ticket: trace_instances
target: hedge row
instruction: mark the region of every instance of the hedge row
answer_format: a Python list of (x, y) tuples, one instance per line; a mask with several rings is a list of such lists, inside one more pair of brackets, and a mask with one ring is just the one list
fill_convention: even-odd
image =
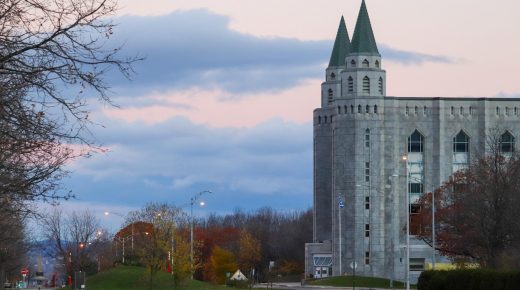
[(440, 271), (426, 271), (422, 272), (419, 278), (417, 286), (418, 290), (516, 290), (520, 290), (520, 271), (498, 271), (477, 269), (475, 270), (462, 270)]

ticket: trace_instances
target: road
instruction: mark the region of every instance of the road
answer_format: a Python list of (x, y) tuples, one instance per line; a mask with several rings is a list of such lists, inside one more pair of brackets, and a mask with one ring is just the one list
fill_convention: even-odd
[(355, 290), (389, 290), (387, 289), (377, 288), (355, 287), (356, 288), (350, 287), (340, 287), (324, 286), (306, 285), (302, 286), (300, 283), (294, 282), (286, 282), (284, 283), (280, 282), (269, 284), (265, 283), (255, 284), (253, 288), (266, 289), (276, 289), (299, 290)]

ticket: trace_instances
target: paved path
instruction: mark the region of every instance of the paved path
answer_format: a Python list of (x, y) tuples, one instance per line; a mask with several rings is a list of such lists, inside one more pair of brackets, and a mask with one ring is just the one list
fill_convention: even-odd
[[(310, 285), (306, 285), (302, 286), (301, 283), (295, 282), (278, 282), (269, 284), (269, 290), (272, 284), (272, 288), (276, 289), (305, 290), (353, 290), (353, 287), (338, 287), (328, 286)], [(389, 289), (377, 288), (355, 287), (355, 290), (387, 290)], [(255, 284), (253, 288), (259, 288), (268, 289), (268, 284), (266, 283), (261, 283), (259, 284)]]

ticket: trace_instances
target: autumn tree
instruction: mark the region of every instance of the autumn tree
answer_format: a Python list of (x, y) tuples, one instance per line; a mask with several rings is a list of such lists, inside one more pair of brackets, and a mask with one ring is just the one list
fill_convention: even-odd
[(233, 274), (238, 268), (235, 255), (233, 253), (218, 246), (215, 246), (212, 251), (212, 254), (210, 258), (211, 270), (210, 268), (211, 273), (212, 281), (217, 284), (222, 284), (226, 283), (227, 273)]
[[(436, 246), (443, 254), (456, 258), (466, 258), (479, 263), (483, 266), (491, 268), (518, 267), (520, 255), (520, 221), (517, 217), (520, 210), (520, 160), (519, 155), (515, 154), (513, 145), (505, 140), (507, 132), (499, 135), (493, 134), (488, 141), (488, 152), (470, 164), (467, 169), (457, 172), (435, 192)], [(431, 244), (431, 193), (421, 198), (420, 203), (422, 208), (418, 221), (421, 229), (419, 237)]]
[(169, 265), (173, 264), (173, 270), (176, 277), (180, 279), (185, 279), (189, 277), (186, 273), (186, 262), (189, 262), (189, 251), (186, 250), (186, 244), (185, 240), (182, 236), (182, 229), (186, 227), (188, 219), (184, 213), (177, 207), (165, 204), (150, 203), (140, 210), (129, 213), (128, 223), (135, 223), (139, 222), (149, 224), (149, 231), (133, 233), (138, 237), (138, 245), (135, 250), (136, 256), (140, 259), (141, 263), (147, 267), (149, 272), (149, 290), (153, 289), (153, 283), (155, 275), (159, 271), (167, 271)]
[(249, 271), (258, 267), (261, 260), (261, 246), (259, 241), (255, 238), (246, 230), (242, 229), (240, 232), (239, 243), (239, 249), (238, 262), (239, 268), (245, 271)]

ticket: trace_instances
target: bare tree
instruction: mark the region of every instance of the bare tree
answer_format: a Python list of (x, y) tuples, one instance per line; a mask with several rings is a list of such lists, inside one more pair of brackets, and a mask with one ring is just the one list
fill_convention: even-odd
[(100, 245), (106, 241), (101, 234), (104, 231), (99, 227), (99, 222), (91, 212), (85, 211), (79, 213), (74, 212), (65, 217), (61, 210), (56, 208), (53, 212), (44, 216), (41, 221), (43, 231), (47, 238), (55, 246), (51, 251), (51, 255), (64, 261), (64, 267), (63, 272), (68, 275), (72, 275), (74, 271), (96, 272), (97, 268)]
[[(0, 2), (0, 206), (13, 203), (20, 205), (33, 200), (53, 201), (73, 196), (68, 192), (59, 192), (59, 180), (68, 173), (62, 167), (71, 158), (88, 155), (95, 146), (90, 140), (88, 111), (85, 105), (88, 98), (96, 97), (105, 102), (111, 102), (107, 92), (109, 87), (103, 78), (112, 67), (127, 77), (132, 73), (131, 64), (136, 58), (118, 58), (121, 48), (108, 43), (114, 25), (109, 19), (116, 10), (116, 0), (5, 0)], [(85, 151), (73, 151), (71, 145), (82, 145)], [(27, 210), (27, 207), (13, 207)]]

